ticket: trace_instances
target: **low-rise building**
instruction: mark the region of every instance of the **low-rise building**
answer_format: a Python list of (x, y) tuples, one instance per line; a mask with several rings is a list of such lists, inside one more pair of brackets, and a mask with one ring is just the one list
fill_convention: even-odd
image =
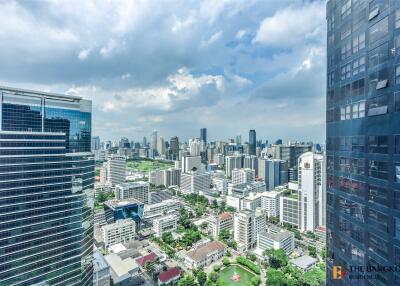
[(233, 215), (228, 212), (224, 212), (224, 213), (217, 215), (213, 216), (209, 216), (207, 219), (208, 225), (208, 232), (214, 237), (218, 237), (219, 234), (221, 230), (228, 229), (226, 230), (232, 231), (233, 229)]
[(281, 196), (280, 199), (280, 223), (287, 223), (293, 226), (293, 227), (300, 228), (301, 222), (301, 203), (299, 199), (299, 196), (297, 192), (293, 192), (291, 193), (287, 193)]
[(104, 258), (97, 249), (96, 251), (93, 252), (93, 286), (109, 286), (110, 284), (110, 268)]
[(114, 284), (120, 283), (121, 282), (126, 281), (139, 274), (139, 267), (137, 263), (130, 257), (123, 259), (117, 254), (116, 253), (112, 253), (110, 254), (109, 254), (104, 257), (107, 263), (110, 267), (110, 273)]
[(171, 232), (177, 229), (178, 221), (178, 216), (174, 215), (168, 215), (153, 220), (153, 229), (155, 233), (155, 236), (160, 237), (161, 237), (163, 233), (167, 232)]
[(136, 226), (135, 222), (131, 219), (121, 219), (123, 220), (118, 220), (114, 223), (105, 225), (100, 229), (102, 229), (103, 239), (106, 248), (112, 245), (119, 243), (125, 243), (135, 239), (136, 235)]
[(147, 220), (151, 220), (170, 214), (174, 213), (178, 211), (180, 207), (180, 204), (178, 200), (174, 199), (169, 199), (159, 203), (146, 205), (144, 207), (144, 218)]
[(226, 254), (227, 248), (223, 243), (216, 241), (211, 241), (204, 244), (191, 251), (187, 252), (185, 259), (185, 263), (188, 268), (191, 269), (202, 267), (205, 267), (209, 265), (213, 262), (218, 260)]
[(311, 269), (316, 265), (317, 261), (317, 259), (307, 255), (303, 255), (303, 256), (293, 259), (289, 260), (289, 262), (301, 270), (305, 272), (310, 270)]
[(158, 284), (159, 286), (164, 285), (169, 285), (173, 283), (179, 279), (181, 275), (181, 271), (177, 267), (173, 267), (161, 273), (158, 276)]
[(148, 204), (149, 187), (149, 183), (147, 182), (142, 181), (138, 181), (136, 182), (132, 182), (120, 184), (116, 185), (115, 190), (115, 199), (119, 200), (130, 199), (135, 199), (145, 204)]
[(294, 248), (294, 233), (290, 231), (279, 229), (270, 228), (266, 231), (263, 231), (258, 234), (257, 239), (257, 248), (263, 251), (270, 249), (283, 249), (287, 255), (292, 252)]

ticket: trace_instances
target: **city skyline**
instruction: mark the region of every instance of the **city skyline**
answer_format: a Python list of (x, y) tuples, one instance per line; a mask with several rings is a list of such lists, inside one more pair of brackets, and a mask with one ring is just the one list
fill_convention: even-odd
[[(0, 56), (3, 68), (0, 72), (0, 85), (76, 95), (93, 100), (93, 134), (116, 139), (120, 137), (141, 138), (156, 128), (166, 139), (178, 134), (183, 138), (197, 137), (197, 129), (208, 127), (210, 138), (227, 137), (240, 133), (245, 138), (249, 129), (256, 129), (259, 138), (324, 142), (325, 116), (324, 110), (325, 102), (325, 1), (296, 1), (240, 1), (234, 2), (217, 1), (162, 3), (122, 2), (79, 3), (80, 9), (73, 9), (78, 2), (27, 2), (7, 1), (0, 3), (0, 12), (3, 29), (0, 38), (2, 45)], [(296, 25), (299, 18), (303, 25)]]

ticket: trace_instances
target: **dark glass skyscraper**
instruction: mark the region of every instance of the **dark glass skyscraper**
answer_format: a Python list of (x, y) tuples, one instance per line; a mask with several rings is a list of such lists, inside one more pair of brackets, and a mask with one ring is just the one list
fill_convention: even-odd
[(91, 152), (91, 102), (75, 97), (0, 87), (0, 285), (4, 286), (13, 285), (18, 286), (39, 285), (92, 285), (93, 209), (94, 160)]
[(200, 140), (204, 142), (206, 145), (207, 143), (207, 128), (201, 128), (200, 131)]
[[(328, 246), (327, 275), (327, 285), (400, 285), (400, 273), (392, 270), (367, 273), (352, 273), (350, 266), (400, 266), (400, 85), (400, 1), (392, 0), (329, 0), (327, 4), (327, 150), (327, 242)], [(344, 278), (338, 279), (336, 268), (332, 271), (333, 266), (340, 266), (346, 268), (347, 272)], [(369, 279), (350, 279), (350, 274), (368, 274), (373, 276)]]
[(249, 155), (256, 155), (256, 131), (253, 129), (252, 128), (249, 132)]

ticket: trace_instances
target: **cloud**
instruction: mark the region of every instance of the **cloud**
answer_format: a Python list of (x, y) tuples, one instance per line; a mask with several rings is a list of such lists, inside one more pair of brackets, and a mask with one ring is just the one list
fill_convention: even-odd
[(289, 47), (299, 42), (303, 42), (304, 39), (311, 40), (324, 38), (324, 29), (320, 27), (325, 23), (325, 4), (322, 0), (318, 2), (310, 2), (302, 6), (293, 5), (287, 8), (277, 11), (273, 16), (265, 18), (261, 23), (254, 39), (253, 42), (272, 46), (284, 46)]
[(237, 133), (247, 134), (249, 128), (256, 128), (260, 138), (271, 138), (297, 136), (301, 139), (306, 138), (323, 140), (324, 101), (325, 69), (325, 1), (283, 0), (254, 0), (188, 1), (176, 0), (166, 1), (118, 0), (112, 1), (80, 0), (60, 1), (8, 1), (0, 1), (0, 63), (0, 84), (76, 95), (93, 100), (93, 132), (103, 138), (116, 139), (122, 136), (141, 138), (156, 128), (165, 138), (176, 135), (183, 139), (196, 136), (200, 127), (208, 126), (211, 139), (225, 139)]

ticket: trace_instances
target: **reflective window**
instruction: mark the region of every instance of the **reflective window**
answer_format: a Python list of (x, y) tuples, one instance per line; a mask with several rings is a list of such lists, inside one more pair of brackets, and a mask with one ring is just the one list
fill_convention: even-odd
[(382, 38), (387, 35), (388, 31), (388, 17), (385, 17), (385, 18), (381, 20), (369, 28), (369, 40), (370, 44)]
[(369, 175), (372, 177), (380, 179), (388, 179), (388, 163), (386, 162), (378, 161), (374, 160), (370, 160), (369, 163)]

